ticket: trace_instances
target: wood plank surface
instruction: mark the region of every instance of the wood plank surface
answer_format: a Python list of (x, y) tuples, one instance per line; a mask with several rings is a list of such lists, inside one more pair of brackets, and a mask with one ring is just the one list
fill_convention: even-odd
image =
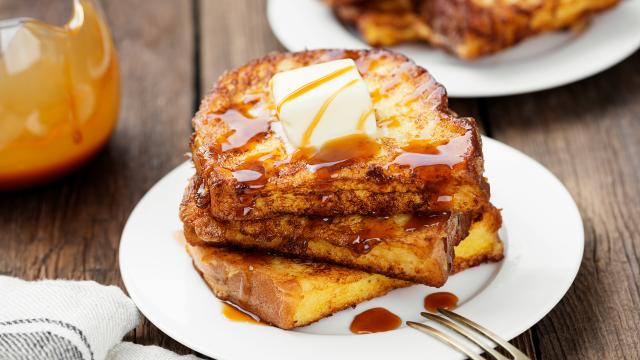
[[(143, 1), (110, 0), (102, 2), (119, 51), (123, 84), (120, 120), (115, 133), (107, 147), (89, 165), (54, 183), (30, 190), (0, 194), (0, 273), (29, 279), (50, 278), (88, 279), (122, 286), (117, 261), (117, 252), (121, 231), (130, 212), (145, 192), (168, 171), (183, 161), (191, 128), (189, 121), (200, 99), (222, 72), (272, 51), (284, 50), (271, 33), (265, 15), (265, 1), (247, 0), (165, 0)], [(560, 178), (577, 201), (585, 223), (586, 246), (584, 259), (576, 281), (567, 295), (554, 310), (537, 325), (512, 341), (534, 359), (578, 358), (583, 359), (638, 359), (640, 351), (640, 135), (640, 55), (636, 54), (616, 67), (592, 78), (558, 89), (518, 96), (489, 99), (451, 100), (451, 107), (459, 113), (476, 117), (486, 133), (525, 152), (546, 166)], [(44, 19), (61, 22), (67, 10), (59, 5), (67, 0), (2, 0), (0, 4), (0, 17), (40, 13)], [(159, 345), (181, 353), (192, 352), (162, 333), (147, 320), (127, 338), (138, 343)]]

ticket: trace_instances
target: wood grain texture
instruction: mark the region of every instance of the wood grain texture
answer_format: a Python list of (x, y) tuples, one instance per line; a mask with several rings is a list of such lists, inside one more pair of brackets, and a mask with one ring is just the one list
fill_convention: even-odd
[(200, 50), (202, 55), (201, 86), (202, 93), (206, 94), (217, 79), (224, 71), (240, 66), (253, 59), (261, 57), (271, 52), (285, 50), (279, 43), (270, 30), (266, 16), (266, 1), (246, 0), (198, 0), (200, 8)]
[(497, 138), (525, 152), (549, 168), (567, 187), (577, 202), (583, 218), (586, 238), (584, 258), (575, 283), (560, 304), (533, 329), (539, 340), (539, 352), (543, 359), (577, 358), (584, 359), (637, 359), (640, 355), (640, 224), (640, 105), (640, 52), (621, 64), (595, 77), (558, 89), (527, 95), (489, 100), (487, 105), (492, 134)]

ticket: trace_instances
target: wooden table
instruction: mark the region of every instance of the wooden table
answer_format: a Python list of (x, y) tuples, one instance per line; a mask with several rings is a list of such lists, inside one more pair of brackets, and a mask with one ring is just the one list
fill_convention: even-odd
[[(110, 0), (103, 2), (120, 55), (123, 89), (120, 119), (116, 132), (107, 147), (89, 165), (55, 183), (26, 191), (0, 194), (0, 273), (30, 279), (53, 278), (86, 279), (122, 286), (118, 265), (117, 252), (121, 232), (130, 211), (148, 189), (168, 171), (183, 162), (191, 129), (190, 120), (202, 96), (223, 71), (270, 52), (283, 50), (271, 32), (265, 19), (265, 2), (253, 0), (164, 0), (142, 1)], [(451, 100), (452, 108), (462, 114), (477, 117), (486, 134), (521, 150), (541, 162), (562, 180), (578, 203), (584, 221), (586, 240), (584, 257), (577, 279), (568, 293), (549, 315), (512, 342), (536, 359), (580, 358), (585, 359), (638, 359), (640, 352), (640, 73), (640, 52), (598, 76), (558, 89), (519, 96), (485, 99)], [(71, 0), (3, 0), (0, 4), (0, 19), (16, 12), (31, 13), (36, 9), (45, 15), (64, 14), (62, 4)], [(147, 320), (127, 337), (136, 343), (161, 345), (182, 354), (190, 351), (162, 333)], [(531, 221), (536, 222), (536, 213), (531, 213)]]

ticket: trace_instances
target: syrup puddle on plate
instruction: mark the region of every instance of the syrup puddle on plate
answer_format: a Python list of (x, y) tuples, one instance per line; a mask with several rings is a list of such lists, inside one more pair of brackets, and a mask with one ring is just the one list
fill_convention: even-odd
[(252, 316), (252, 315), (241, 310), (236, 307), (225, 302), (222, 302), (222, 313), (224, 317), (232, 321), (237, 322), (242, 322), (260, 325), (267, 325), (262, 322), (256, 317)]
[(377, 307), (365, 311), (355, 316), (350, 326), (350, 331), (355, 334), (365, 334), (388, 331), (397, 329), (402, 323), (402, 319), (393, 313), (386, 309), (381, 307)]
[(456, 308), (459, 300), (457, 296), (449, 292), (438, 292), (427, 295), (424, 300), (424, 308), (428, 311), (436, 314), (438, 309), (442, 309), (451, 310)]

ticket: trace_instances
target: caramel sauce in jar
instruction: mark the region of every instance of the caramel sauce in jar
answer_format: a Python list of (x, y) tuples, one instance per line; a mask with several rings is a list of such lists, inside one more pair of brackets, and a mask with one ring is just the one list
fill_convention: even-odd
[(60, 27), (29, 19), (9, 20), (0, 32), (3, 38), (2, 50), (0, 54), (0, 190), (23, 187), (52, 180), (83, 164), (95, 155), (107, 142), (116, 124), (119, 106), (120, 90), (119, 86), (120, 78), (116, 53), (107, 24), (92, 0), (73, 0), (73, 16), (66, 25)]
[(457, 307), (458, 301), (459, 300), (456, 295), (449, 292), (438, 292), (427, 295), (424, 300), (424, 308), (430, 312), (437, 312), (438, 309), (442, 309), (451, 310)]
[(402, 323), (401, 318), (383, 307), (377, 307), (365, 311), (355, 316), (350, 326), (350, 332), (357, 334), (365, 334), (389, 331), (399, 328)]

